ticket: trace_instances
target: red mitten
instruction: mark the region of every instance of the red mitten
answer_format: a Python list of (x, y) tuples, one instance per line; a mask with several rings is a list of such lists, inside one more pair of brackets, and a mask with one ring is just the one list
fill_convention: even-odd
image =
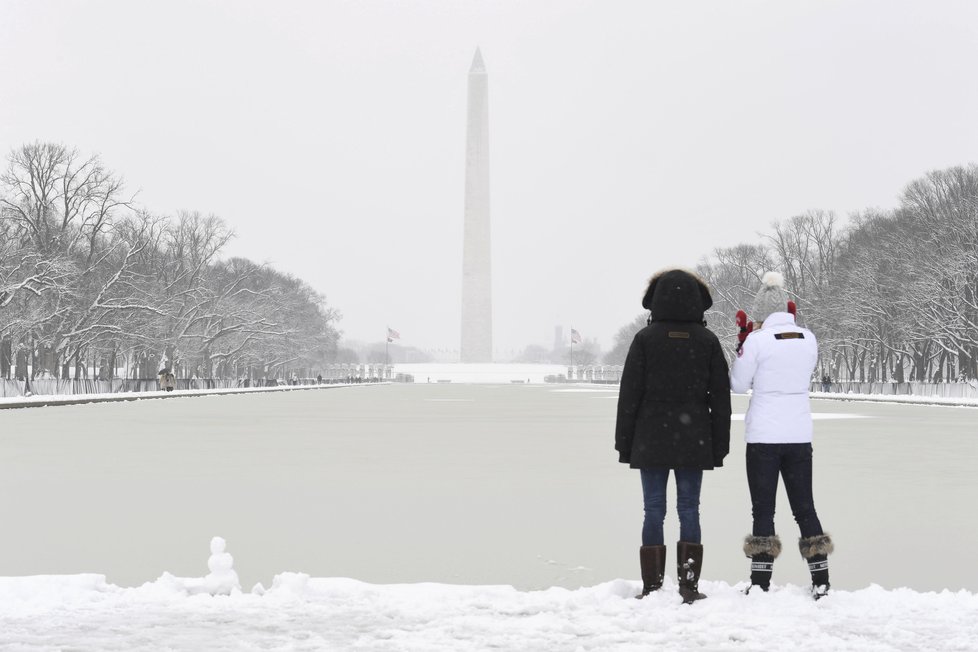
[(753, 322), (748, 322), (746, 313), (742, 310), (738, 310), (736, 314), (736, 323), (739, 328), (739, 331), (737, 335), (738, 341), (736, 348), (737, 355), (740, 355), (743, 344), (747, 337), (753, 330)]
[(789, 300), (787, 303), (787, 310), (792, 316), (797, 317), (797, 307), (794, 301)]

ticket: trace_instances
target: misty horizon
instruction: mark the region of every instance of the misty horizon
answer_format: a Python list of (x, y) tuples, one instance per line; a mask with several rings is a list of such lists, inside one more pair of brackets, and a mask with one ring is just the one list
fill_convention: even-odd
[[(477, 46), (484, 56), (490, 84), (494, 349), (503, 360), (532, 344), (551, 348), (556, 325), (609, 349), (616, 331), (636, 317), (647, 278), (665, 266), (693, 267), (716, 248), (760, 241), (773, 223), (817, 208), (847, 216), (871, 208), (894, 208), (905, 185), (931, 171), (976, 161), (978, 90), (963, 81), (978, 53), (978, 7), (956, 3), (865, 2), (834, 6), (711, 3), (704, 8), (652, 6), (630, 2), (502, 5), (437, 2), (399, 6), (383, 2), (299, 4), (273, 8), (257, 3), (170, 3), (164, 8), (110, 1), (97, 5), (5, 2), (0, 10), (0, 57), (16, 62), (31, 52), (31, 65), (11, 66), (0, 106), (0, 151), (37, 141), (62, 143), (86, 155), (99, 154), (148, 210), (169, 215), (184, 209), (219, 215), (236, 233), (225, 254), (266, 262), (311, 284), (344, 316), (337, 325), (345, 340), (382, 343), (386, 326), (400, 330), (403, 345), (425, 350), (458, 350), (461, 294), (466, 75)], [(55, 35), (41, 46), (32, 43), (39, 32)]]

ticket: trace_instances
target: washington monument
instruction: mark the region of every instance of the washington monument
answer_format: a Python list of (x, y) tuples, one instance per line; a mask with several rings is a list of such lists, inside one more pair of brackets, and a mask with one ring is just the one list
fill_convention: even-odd
[(462, 305), (460, 361), (464, 363), (483, 363), (492, 361), (491, 247), (489, 179), (488, 77), (481, 54), (477, 48), (469, 71), (464, 222)]

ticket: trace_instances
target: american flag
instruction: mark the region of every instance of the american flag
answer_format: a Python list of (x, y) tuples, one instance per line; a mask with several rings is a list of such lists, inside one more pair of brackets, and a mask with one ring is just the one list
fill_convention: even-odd
[(582, 339), (580, 334), (577, 330), (572, 328), (571, 331), (571, 344), (578, 344), (582, 343)]
[(394, 330), (389, 327), (387, 329), (387, 334), (388, 342), (392, 342), (395, 339), (400, 339), (400, 335), (398, 331)]

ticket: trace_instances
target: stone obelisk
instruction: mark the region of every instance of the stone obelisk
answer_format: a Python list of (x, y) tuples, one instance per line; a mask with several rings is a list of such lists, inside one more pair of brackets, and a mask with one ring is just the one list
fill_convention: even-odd
[(483, 363), (492, 361), (491, 259), (488, 93), (488, 78), (481, 52), (477, 49), (468, 75), (468, 100), (464, 223), (461, 338), (460, 360), (464, 363)]

